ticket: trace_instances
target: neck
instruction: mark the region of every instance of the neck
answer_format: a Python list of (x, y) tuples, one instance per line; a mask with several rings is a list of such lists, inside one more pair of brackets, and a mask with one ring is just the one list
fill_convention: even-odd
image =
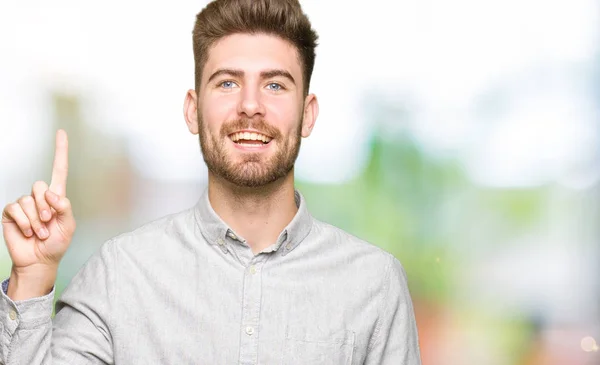
[(249, 188), (236, 186), (209, 172), (208, 189), (209, 200), (213, 209), (221, 219), (239, 235), (245, 239), (247, 243), (255, 254), (275, 243), (282, 230), (291, 222), (297, 211), (294, 193), (294, 175), (292, 170), (287, 176), (266, 186), (255, 188)]

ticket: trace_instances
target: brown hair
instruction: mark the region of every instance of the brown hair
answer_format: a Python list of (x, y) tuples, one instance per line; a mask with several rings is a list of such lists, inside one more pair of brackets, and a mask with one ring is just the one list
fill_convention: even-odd
[(315, 60), (315, 52), (318, 36), (312, 28), (307, 16), (302, 10), (298, 0), (215, 0), (210, 3), (197, 15), (193, 33), (193, 47), (195, 63), (195, 74), (196, 92), (200, 87), (203, 68), (207, 61), (209, 48), (222, 37), (237, 33), (263, 33), (277, 36), (293, 44), (297, 50), (303, 68), (304, 94), (307, 96)]

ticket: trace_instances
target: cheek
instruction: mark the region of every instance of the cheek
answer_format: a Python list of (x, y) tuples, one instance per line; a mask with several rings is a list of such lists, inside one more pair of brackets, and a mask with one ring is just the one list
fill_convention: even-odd
[(233, 98), (219, 97), (221, 98), (211, 97), (203, 98), (201, 112), (201, 116), (204, 122), (206, 128), (207, 128), (213, 132), (218, 132), (222, 124), (235, 118), (236, 118), (236, 104)]
[(267, 121), (277, 126), (284, 131), (290, 132), (291, 131), (295, 131), (302, 115), (302, 104), (295, 100), (280, 98), (270, 98), (267, 103)]

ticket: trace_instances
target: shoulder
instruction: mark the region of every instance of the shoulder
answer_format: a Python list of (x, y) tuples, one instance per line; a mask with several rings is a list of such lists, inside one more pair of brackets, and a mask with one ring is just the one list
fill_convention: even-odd
[(393, 256), (392, 254), (370, 242), (354, 235), (340, 228), (328, 223), (314, 219), (311, 235), (320, 241), (324, 241), (326, 244), (335, 248), (340, 248), (347, 252), (354, 252), (369, 256), (373, 256), (373, 259), (385, 261), (389, 261)]
[(379, 278), (378, 282), (384, 286), (388, 284), (390, 280), (405, 280), (406, 275), (403, 267), (399, 259), (387, 251), (336, 226), (314, 219), (311, 235), (317, 239), (320, 243), (320, 249), (327, 251), (334, 251), (338, 255), (343, 257), (345, 262), (358, 269), (365, 270), (374, 274)]
[(194, 214), (193, 208), (164, 216), (144, 224), (132, 230), (120, 234), (112, 238), (104, 244), (101, 250), (116, 252), (131, 251), (139, 252), (150, 251), (160, 251), (161, 247), (169, 246), (173, 243), (182, 241), (185, 237), (195, 233), (198, 229)]

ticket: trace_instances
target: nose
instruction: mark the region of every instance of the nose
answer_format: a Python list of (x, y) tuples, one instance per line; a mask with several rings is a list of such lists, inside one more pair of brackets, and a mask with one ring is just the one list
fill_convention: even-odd
[(240, 101), (238, 107), (238, 114), (244, 115), (248, 118), (251, 118), (255, 116), (264, 116), (265, 110), (264, 106), (261, 100), (261, 96), (260, 91), (253, 89), (255, 88), (246, 87), (241, 90), (240, 95)]

